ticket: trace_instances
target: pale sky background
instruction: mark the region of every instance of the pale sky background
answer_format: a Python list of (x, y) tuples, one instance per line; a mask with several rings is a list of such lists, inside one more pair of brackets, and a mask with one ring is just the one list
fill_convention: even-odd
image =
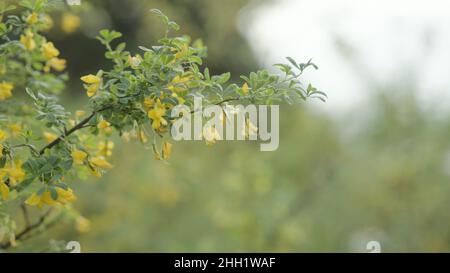
[[(312, 57), (321, 69), (307, 74), (305, 80), (313, 82), (318, 88), (328, 93), (330, 98), (326, 104), (314, 102), (319, 108), (336, 115), (347, 114), (357, 109), (363, 109), (367, 106), (368, 82), (372, 81), (380, 85), (388, 85), (398, 79), (414, 79), (413, 86), (417, 86), (419, 96), (425, 107), (439, 108), (446, 111), (450, 105), (450, 0), (274, 0), (274, 4), (254, 9), (250, 7), (242, 11), (238, 25), (248, 38), (257, 56), (261, 56), (260, 63), (267, 66), (283, 61), (286, 55), (302, 61)], [(354, 49), (356, 62), (349, 62), (337, 44), (344, 44)]]

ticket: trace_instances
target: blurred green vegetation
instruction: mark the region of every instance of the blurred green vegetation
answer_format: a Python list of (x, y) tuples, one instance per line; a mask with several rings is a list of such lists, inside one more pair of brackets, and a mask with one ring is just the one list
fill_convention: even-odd
[[(276, 152), (262, 153), (256, 143), (226, 142), (208, 148), (202, 143), (187, 142), (175, 143), (173, 155), (169, 165), (152, 159), (154, 155), (139, 144), (121, 144), (115, 149), (114, 169), (100, 181), (86, 181), (74, 186), (79, 198), (75, 205), (91, 223), (90, 232), (80, 233), (69, 224), (53, 229), (48, 236), (42, 236), (35, 241), (44, 242), (51, 238), (80, 241), (83, 251), (177, 252), (188, 251), (345, 251), (365, 251), (365, 243), (374, 240), (380, 241), (383, 251), (450, 251), (450, 232), (447, 211), (450, 198), (450, 118), (422, 109), (414, 96), (414, 89), (399, 83), (383, 90), (374, 86), (372, 106), (363, 113), (357, 113), (346, 120), (338, 121), (307, 107), (281, 106), (280, 147)], [(147, 10), (156, 6), (182, 25), (182, 32), (203, 40), (209, 48), (208, 66), (216, 73), (231, 71), (235, 76), (256, 68), (255, 58), (235, 27), (236, 17), (243, 6), (249, 2), (244, 0), (220, 1), (192, 1), (184, 0), (146, 1), (129, 0), (125, 1), (92, 1), (94, 10), (81, 10), (82, 30), (69, 36), (58, 32), (51, 34), (69, 62), (70, 74), (75, 81), (69, 97), (75, 110), (84, 99), (73, 100), (74, 94), (83, 95), (78, 77), (106, 64), (102, 55), (103, 50), (91, 36), (102, 27), (112, 27), (122, 32), (130, 45), (152, 44), (160, 33), (159, 26), (148, 14)]]

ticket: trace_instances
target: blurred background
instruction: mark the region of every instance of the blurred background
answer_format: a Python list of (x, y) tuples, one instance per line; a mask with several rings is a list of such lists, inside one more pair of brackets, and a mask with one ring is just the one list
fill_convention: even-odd
[(234, 77), (284, 61), (287, 55), (303, 61), (313, 57), (321, 69), (305, 75), (305, 83), (312, 82), (329, 95), (329, 102), (309, 102), (294, 106), (281, 105), (280, 148), (274, 152), (261, 153), (256, 143), (223, 142), (208, 148), (202, 143), (186, 142), (176, 143), (170, 164), (154, 161), (152, 152), (132, 143), (116, 145), (114, 162), (115, 168), (100, 181), (90, 180), (74, 184), (79, 197), (75, 205), (89, 221), (74, 227), (69, 224), (53, 229), (48, 237), (39, 237), (39, 242), (51, 239), (81, 241), (82, 251), (177, 252), (264, 252), (366, 252), (367, 241), (379, 241), (384, 252), (433, 252), (450, 251), (450, 220), (447, 214), (450, 202), (450, 118), (448, 108), (450, 53), (449, 49), (450, 11), (448, 1), (364, 0), (160, 0), (94, 1), (82, 0), (82, 5), (65, 14), (56, 14), (55, 26), (49, 34), (68, 62), (71, 85), (64, 98), (73, 111), (86, 102), (79, 77), (111, 65), (103, 58), (103, 47), (93, 38), (101, 28), (112, 28), (122, 32), (131, 50), (136, 50), (139, 45), (153, 45), (162, 33), (161, 24), (147, 11), (151, 8), (159, 8), (183, 27), (179, 33), (202, 39), (210, 52), (206, 63), (216, 75), (230, 70)]

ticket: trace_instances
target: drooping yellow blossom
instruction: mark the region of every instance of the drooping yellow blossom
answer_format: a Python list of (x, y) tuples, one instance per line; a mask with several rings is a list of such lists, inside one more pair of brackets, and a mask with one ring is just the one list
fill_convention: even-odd
[(110, 123), (105, 120), (101, 120), (97, 125), (97, 128), (102, 132), (106, 134), (110, 134), (112, 132), (112, 128)]
[(173, 92), (177, 93), (182, 92), (187, 90), (187, 86), (188, 82), (192, 79), (192, 76), (185, 76), (183, 77), (177, 76), (173, 78), (173, 80), (167, 86), (167, 88)]
[(134, 69), (138, 68), (141, 63), (142, 63), (142, 59), (140, 55), (133, 56), (129, 55), (127, 60), (129, 65)]
[(52, 42), (47, 42), (42, 45), (42, 51), (44, 55), (44, 57), (48, 60), (52, 59), (53, 58), (58, 57), (60, 53), (58, 49), (56, 48)]
[(161, 156), (160, 152), (156, 149), (156, 145), (153, 145), (153, 151), (155, 160), (161, 160)]
[(4, 182), (0, 180), (0, 193), (3, 199), (3, 200), (7, 200), (9, 196), (10, 191), (8, 186)]
[(77, 149), (74, 149), (71, 154), (74, 164), (79, 165), (83, 165), (85, 160), (87, 157), (87, 153)]
[(25, 35), (21, 35), (20, 39), (20, 43), (24, 45), (27, 50), (30, 51), (34, 50), (36, 46), (36, 42), (34, 40), (34, 35), (30, 30), (26, 31)]
[(7, 200), (10, 192), (9, 188), (4, 181), (4, 178), (6, 174), (6, 171), (4, 169), (0, 169), (0, 193), (3, 199), (3, 200)]
[(114, 147), (114, 142), (110, 141), (103, 141), (99, 143), (98, 151), (100, 156), (101, 155), (107, 157), (111, 156), (112, 155), (112, 151)]
[(31, 25), (35, 24), (38, 20), (38, 14), (36, 12), (32, 12), (26, 19), (27, 24)]
[(165, 160), (169, 159), (172, 151), (172, 144), (168, 142), (164, 142), (163, 144), (162, 151), (162, 158)]
[(43, 134), (44, 138), (48, 144), (49, 143), (50, 143), (56, 140), (57, 138), (58, 140), (58, 136), (56, 134), (48, 132), (44, 132)]
[(110, 128), (110, 123), (105, 120), (101, 120), (98, 124), (97, 127), (102, 130), (107, 129), (109, 126)]
[(245, 139), (249, 139), (250, 137), (250, 136), (254, 135), (258, 132), (258, 128), (247, 118), (245, 122), (245, 125), (242, 131), (242, 135), (243, 135)]
[(22, 168), (22, 161), (16, 159), (13, 163), (9, 163), (5, 166), (4, 170), (7, 174), (11, 185), (14, 186), (18, 183), (22, 182), (24, 179), (26, 175), (25, 171)]
[(55, 188), (57, 194), (57, 198), (55, 199), (52, 198), (51, 190), (47, 190), (40, 195), (40, 196), (34, 192), (24, 203), (30, 206), (37, 206), (40, 208), (44, 205), (48, 205), (52, 206), (58, 204), (65, 204), (69, 202), (72, 202), (76, 200), (76, 197), (73, 192), (72, 189), (69, 188), (66, 190), (62, 188), (58, 187)]
[(1, 84), (0, 82), (0, 101), (3, 101), (11, 97), (12, 95), (12, 90), (14, 89), (14, 85), (11, 83), (6, 82), (2, 82)]
[(75, 113), (75, 117), (78, 118), (80, 118), (86, 115), (86, 112), (82, 110), (77, 110)]
[(152, 118), (152, 128), (154, 129), (158, 129), (162, 126), (163, 126), (167, 125), (167, 121), (162, 117), (166, 114), (166, 111), (160, 104), (153, 109), (148, 112), (148, 116), (151, 120)]
[(66, 68), (67, 61), (65, 59), (55, 58), (57, 57), (53, 58), (48, 61), (47, 62), (45, 67), (44, 68), (44, 72), (50, 72), (50, 68), (54, 69), (55, 71), (60, 72), (64, 71)]
[(95, 95), (99, 89), (100, 85), (98, 84), (94, 84), (90, 85), (87, 89), (87, 93), (88, 97), (91, 97)]
[(62, 17), (61, 24), (61, 28), (64, 32), (69, 34), (74, 32), (78, 29), (81, 24), (81, 20), (78, 16), (71, 13), (64, 13)]
[(58, 199), (57, 201), (63, 204), (68, 203), (66, 202), (71, 202), (76, 200), (76, 196), (73, 193), (72, 189), (69, 188), (66, 190), (62, 188), (57, 187), (56, 190), (58, 194)]
[(208, 126), (203, 129), (203, 137), (207, 145), (212, 145), (216, 143), (216, 141), (221, 139), (220, 135), (216, 128), (213, 126)]
[(111, 169), (113, 166), (104, 158), (106, 157), (101, 156), (97, 156), (90, 159), (90, 163), (95, 167), (102, 169)]
[(7, 126), (10, 130), (12, 135), (15, 136), (15, 137), (20, 135), (22, 131), (22, 124), (18, 123), (10, 123), (12, 124), (8, 124)]
[(91, 74), (89, 75), (88, 75), (81, 77), (81, 80), (86, 84), (88, 84), (87, 89), (87, 93), (88, 97), (91, 97), (95, 95), (99, 89), (101, 84), (102, 79), (101, 78)]
[(91, 174), (98, 178), (101, 178), (102, 176), (102, 174), (100, 170), (98, 169), (91, 169), (90, 167), (89, 172), (90, 170)]
[(242, 89), (243, 94), (246, 95), (249, 93), (249, 87), (247, 83), (244, 83), (241, 89)]
[(8, 136), (7, 132), (4, 131), (0, 129), (0, 142), (1, 142), (5, 141), (8, 137)]
[(139, 133), (139, 135), (138, 136), (141, 143), (144, 144), (148, 142), (148, 138), (144, 130), (140, 130)]

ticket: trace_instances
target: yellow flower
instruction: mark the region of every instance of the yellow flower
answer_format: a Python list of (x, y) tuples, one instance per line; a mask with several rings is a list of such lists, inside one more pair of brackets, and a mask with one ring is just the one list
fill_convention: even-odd
[(74, 164), (79, 165), (83, 165), (85, 160), (87, 156), (87, 153), (80, 150), (74, 149), (71, 154), (72, 158), (73, 158)]
[(3, 200), (7, 200), (9, 196), (9, 191), (10, 193), (9, 187), (2, 181), (0, 181), (0, 193), (3, 199)]
[(45, 67), (44, 70), (45, 72), (49, 72), (50, 68), (54, 69), (56, 71), (61, 72), (65, 70), (67, 61), (65, 59), (53, 58), (47, 62)]
[(56, 199), (53, 199), (52, 195), (50, 190), (47, 190), (40, 195), (40, 196), (34, 192), (24, 203), (30, 206), (37, 206), (40, 208), (44, 205), (48, 205), (52, 206), (58, 204), (66, 204), (67, 202), (71, 202), (76, 200), (76, 196), (73, 193), (72, 189), (70, 189), (70, 188), (66, 190), (62, 188), (57, 187), (55, 190), (57, 194), (57, 195)]
[(35, 49), (36, 45), (36, 44), (33, 38), (34, 36), (34, 35), (30, 30), (26, 31), (25, 35), (21, 35), (20, 39), (20, 43), (22, 43), (28, 51), (31, 51)]
[(62, 188), (57, 187), (56, 190), (58, 194), (58, 198), (57, 201), (63, 204), (64, 204), (67, 202), (72, 202), (76, 200), (76, 197), (73, 192), (72, 189), (69, 188), (66, 190)]
[(38, 205), (38, 206), (42, 207), (41, 198), (43, 197), (39, 197), (36, 193), (34, 193), (25, 201), (25, 205), (26, 204), (30, 206), (34, 206)]
[(90, 163), (95, 167), (103, 169), (111, 169), (113, 166), (107, 161), (106, 161), (105, 157), (101, 156), (97, 156), (90, 159)]
[(48, 60), (49, 60), (58, 56), (59, 56), (60, 52), (59, 51), (54, 45), (52, 42), (47, 42), (42, 45), (42, 51), (44, 55), (44, 57)]
[(187, 84), (192, 78), (192, 76), (187, 76), (183, 77), (177, 76), (175, 77), (174, 77), (170, 84), (168, 84), (167, 88), (173, 92), (178, 93), (178, 92), (182, 92), (187, 90)]
[(244, 83), (241, 89), (242, 89), (243, 94), (246, 95), (249, 93), (249, 87), (247, 83)]
[(21, 134), (22, 130), (22, 125), (19, 123), (10, 123), (12, 124), (8, 124), (7, 126), (10, 130), (13, 136), (17, 136)]
[(148, 139), (146, 133), (145, 134), (144, 130), (140, 130), (139, 135), (139, 139), (142, 144), (144, 144), (148, 142)]
[(91, 74), (89, 75), (88, 75), (81, 77), (81, 80), (86, 84), (88, 84), (87, 89), (87, 93), (88, 97), (91, 97), (95, 95), (99, 89), (101, 84), (102, 79), (101, 78)]
[(69, 34), (74, 32), (78, 29), (81, 24), (81, 20), (78, 16), (71, 13), (64, 13), (62, 17), (61, 25), (61, 29), (66, 33), (70, 33)]
[(99, 153), (99, 154), (107, 157), (112, 155), (112, 151), (114, 147), (114, 142), (110, 141), (103, 141), (99, 143), (99, 149), (98, 147)]
[(207, 145), (212, 145), (216, 143), (216, 141), (221, 139), (220, 135), (217, 130), (214, 126), (209, 126), (203, 129), (203, 138), (204, 138)]
[(168, 142), (164, 142), (163, 144), (162, 151), (162, 158), (165, 160), (169, 159), (171, 154), (172, 148), (172, 144)]
[(105, 120), (102, 120), (98, 123), (97, 127), (100, 131), (106, 134), (110, 134), (112, 131), (111, 124)]
[(88, 84), (92, 84), (99, 83), (101, 82), (101, 78), (91, 74), (81, 77), (81, 79), (84, 83)]
[(1, 143), (0, 145), (0, 160), (3, 156), (3, 153), (4, 147)]
[(8, 137), (8, 135), (5, 131), (1, 130), (0, 131), (0, 141), (4, 142), (2, 141), (5, 141)]
[(26, 175), (26, 174), (22, 168), (22, 161), (18, 160), (17, 160), (12, 164), (7, 164), (4, 169), (7, 173), (9, 177), (9, 180), (12, 186), (14, 186), (18, 183), (22, 182), (24, 179)]
[(38, 20), (38, 14), (36, 12), (32, 12), (26, 19), (27, 24), (31, 25), (35, 24)]
[(58, 140), (58, 136), (55, 134), (48, 132), (44, 132), (43, 134), (44, 138), (46, 141), (46, 142), (50, 143), (56, 140), (57, 138)]
[(0, 82), (0, 101), (3, 101), (11, 97), (12, 95), (12, 90), (14, 89), (14, 85), (11, 83), (6, 82), (2, 82), (1, 84)]
[(155, 129), (159, 129), (163, 124), (163, 126), (167, 125), (167, 122), (163, 117), (166, 113), (165, 109), (159, 106), (158, 106), (148, 112), (148, 117), (152, 119), (152, 128)]
[(94, 96), (97, 92), (99, 89), (100, 85), (98, 84), (94, 84), (90, 85), (87, 89), (87, 96), (90, 97)]
[(3, 199), (3, 200), (7, 200), (10, 192), (9, 188), (3, 180), (6, 174), (6, 172), (3, 168), (1, 171), (0, 169), (0, 193)]

